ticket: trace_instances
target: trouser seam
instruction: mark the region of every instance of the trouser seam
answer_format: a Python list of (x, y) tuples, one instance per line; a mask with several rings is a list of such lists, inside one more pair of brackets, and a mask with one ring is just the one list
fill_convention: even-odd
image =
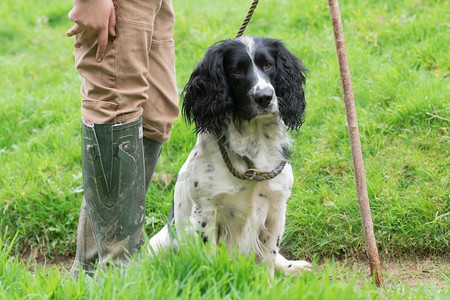
[(153, 24), (140, 22), (129, 20), (118, 17), (117, 16), (117, 21), (134, 25), (138, 25), (140, 27), (145, 27), (150, 30), (152, 30), (154, 29), (154, 25)]
[(117, 117), (117, 110), (120, 106), (121, 101), (120, 93), (117, 92), (117, 78), (116, 59), (117, 55), (116, 54), (117, 38), (115, 38), (113, 42), (113, 46), (112, 48), (113, 54), (112, 52), (113, 58), (113, 62), (112, 60), (113, 66), (113, 78), (114, 82), (113, 84), (114, 88), (114, 92), (116, 96), (117, 100), (117, 106), (115, 107), (116, 115)]

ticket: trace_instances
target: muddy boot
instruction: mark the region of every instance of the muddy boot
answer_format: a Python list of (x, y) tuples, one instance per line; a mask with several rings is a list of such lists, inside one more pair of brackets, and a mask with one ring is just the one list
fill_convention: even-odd
[(148, 190), (153, 173), (160, 154), (163, 143), (144, 137), (143, 140), (144, 153), (145, 169), (145, 183), (146, 191), (149, 191)]
[[(72, 268), (71, 273), (76, 276), (78, 272), (78, 264), (88, 272), (93, 270), (93, 263), (97, 257), (99, 266), (111, 263), (119, 265), (128, 265), (127, 257), (133, 254), (140, 243), (145, 216), (145, 176), (141, 119), (125, 124), (82, 124), (82, 161), (83, 181), (85, 196), (85, 205), (81, 208), (76, 259)], [(94, 244), (89, 234), (93, 236)]]
[(75, 277), (79, 277), (78, 276), (80, 266), (86, 274), (93, 276), (95, 271), (95, 264), (98, 259), (98, 251), (96, 242), (93, 235), (89, 218), (87, 214), (86, 202), (83, 196), (83, 200), (81, 205), (80, 214), (77, 233), (77, 246), (75, 259), (70, 271), (70, 274)]
[[(163, 143), (144, 137), (143, 140), (144, 153), (145, 171), (145, 188), (146, 192), (148, 192), (150, 184), (158, 159), (160, 155)], [(145, 239), (148, 239), (148, 236), (143, 231), (143, 237), (138, 245), (140, 246), (144, 245)]]

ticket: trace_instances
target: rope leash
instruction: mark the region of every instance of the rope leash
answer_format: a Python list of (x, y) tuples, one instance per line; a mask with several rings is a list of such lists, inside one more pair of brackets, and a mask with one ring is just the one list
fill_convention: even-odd
[(245, 18), (237, 33), (236, 38), (242, 36), (247, 26), (250, 21), (256, 7), (259, 1), (260, 0), (254, 0), (251, 5), (248, 12), (246, 17)]
[[(258, 181), (262, 181), (272, 179), (281, 173), (285, 166), (287, 162), (283, 160), (274, 170), (267, 172), (262, 172), (257, 169), (252, 161), (246, 156), (241, 156), (236, 153), (235, 154), (246, 163), (247, 167), (246, 171), (242, 173), (240, 172), (234, 167), (228, 154), (228, 152), (225, 146), (226, 142), (226, 138), (223, 136), (218, 139), (218, 145), (225, 163), (232, 175), (239, 179), (243, 180)], [(251, 5), (247, 14), (244, 20), (237, 33), (236, 38), (241, 37), (250, 21), (259, 1), (260, 0), (254, 0)]]

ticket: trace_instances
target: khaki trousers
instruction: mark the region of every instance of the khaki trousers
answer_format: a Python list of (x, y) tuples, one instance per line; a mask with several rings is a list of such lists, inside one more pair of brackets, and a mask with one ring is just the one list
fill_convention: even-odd
[(82, 115), (86, 123), (102, 124), (112, 122), (128, 123), (137, 119), (142, 115), (144, 136), (162, 143), (167, 140), (173, 123), (179, 115), (178, 101), (175, 74), (173, 30), (174, 24), (174, 14), (171, 0), (113, 0), (116, 11), (116, 37), (110, 37), (107, 48), (107, 54), (101, 63), (96, 62), (97, 41), (92, 40), (80, 48), (75, 50), (75, 67), (83, 79), (81, 87), (82, 101)]

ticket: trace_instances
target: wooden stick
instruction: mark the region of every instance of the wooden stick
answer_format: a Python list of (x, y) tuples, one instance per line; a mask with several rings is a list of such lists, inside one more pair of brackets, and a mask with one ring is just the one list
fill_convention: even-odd
[(338, 60), (344, 99), (347, 119), (354, 170), (358, 202), (365, 241), (367, 254), (369, 259), (370, 271), (373, 277), (375, 271), (375, 282), (377, 287), (382, 286), (382, 273), (373, 227), (373, 223), (369, 203), (361, 144), (353, 92), (347, 55), (339, 5), (337, 0), (328, 0), (330, 15), (332, 22)]

